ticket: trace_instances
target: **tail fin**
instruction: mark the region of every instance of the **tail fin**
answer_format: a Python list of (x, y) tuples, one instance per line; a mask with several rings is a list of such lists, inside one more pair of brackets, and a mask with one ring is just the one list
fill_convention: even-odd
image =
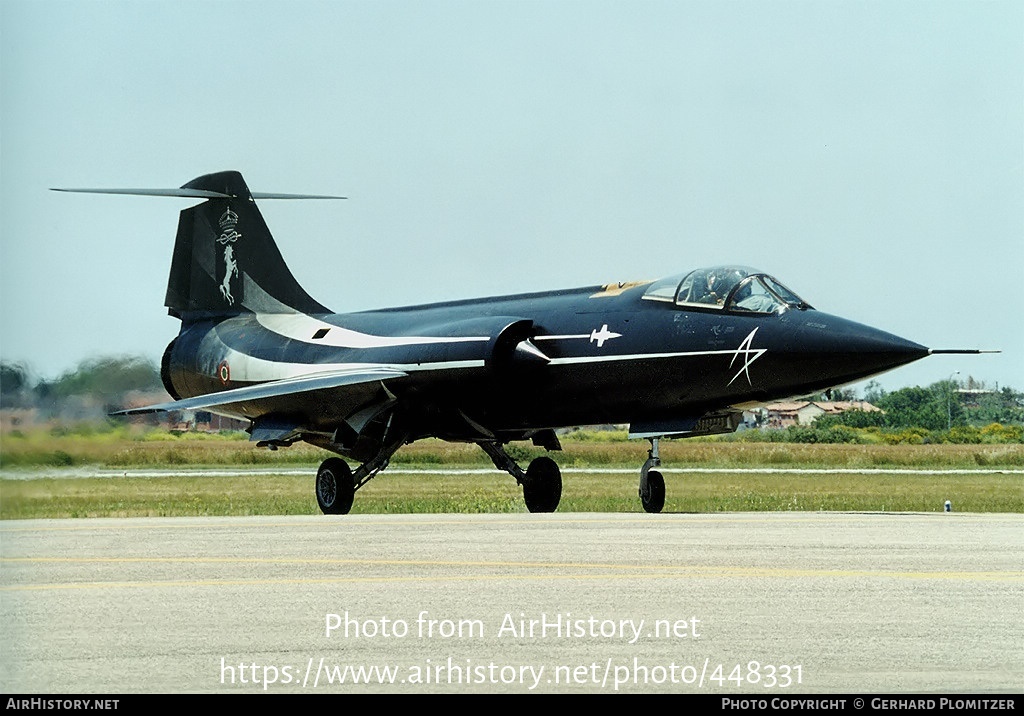
[(249, 191), (240, 173), (229, 171), (202, 176), (177, 189), (55, 189), (55, 191), (202, 198), (205, 202), (181, 212), (165, 302), (170, 314), (184, 320), (197, 315), (231, 315), (244, 312), (317, 314), (330, 312), (309, 296), (296, 281), (287, 267), (253, 199), (344, 199), (335, 196), (257, 193)]
[[(182, 195), (204, 197), (206, 202), (181, 211), (165, 302), (170, 314), (184, 320), (191, 314), (234, 314), (244, 312), (275, 313), (328, 313), (327, 309), (309, 296), (296, 281), (284, 261), (240, 173), (230, 171), (202, 176), (181, 187)], [(339, 198), (290, 195), (256, 194), (263, 198)]]

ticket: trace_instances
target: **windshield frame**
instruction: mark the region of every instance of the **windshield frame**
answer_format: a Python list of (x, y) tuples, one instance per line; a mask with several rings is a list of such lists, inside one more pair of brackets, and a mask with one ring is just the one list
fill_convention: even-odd
[[(681, 309), (748, 315), (770, 315), (792, 309), (802, 310), (812, 308), (809, 304), (770, 274), (750, 267), (731, 265), (724, 265), (692, 270), (687, 273), (663, 278), (651, 284), (642, 299), (670, 303)], [(753, 295), (765, 297), (763, 301), (752, 303), (758, 308), (739, 307), (739, 302), (748, 298), (736, 300), (745, 287), (750, 287)], [(772, 301), (771, 307), (765, 301)]]

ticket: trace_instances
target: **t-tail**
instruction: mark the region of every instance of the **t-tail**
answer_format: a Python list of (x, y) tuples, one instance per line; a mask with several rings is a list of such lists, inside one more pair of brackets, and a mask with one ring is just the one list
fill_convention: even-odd
[(249, 190), (239, 172), (229, 171), (201, 176), (177, 189), (62, 189), (68, 191), (203, 198), (205, 202), (181, 211), (165, 301), (170, 314), (187, 323), (197, 319), (245, 313), (293, 313), (320, 314), (330, 312), (306, 293), (289, 270), (256, 204), (254, 199), (341, 199), (333, 196), (253, 193)]

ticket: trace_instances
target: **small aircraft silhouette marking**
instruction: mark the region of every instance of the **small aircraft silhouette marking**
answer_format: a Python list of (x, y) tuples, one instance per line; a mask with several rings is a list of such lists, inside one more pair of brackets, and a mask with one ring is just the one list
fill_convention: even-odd
[(609, 329), (608, 324), (604, 323), (600, 329), (594, 329), (588, 334), (555, 335), (537, 336), (534, 340), (540, 341), (563, 340), (586, 339), (591, 343), (597, 343), (597, 348), (603, 348), (606, 341), (621, 337), (623, 334), (612, 332)]

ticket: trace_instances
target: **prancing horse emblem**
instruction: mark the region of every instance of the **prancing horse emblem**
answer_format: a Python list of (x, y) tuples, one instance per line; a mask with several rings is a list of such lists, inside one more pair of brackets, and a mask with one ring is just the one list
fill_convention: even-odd
[(234, 305), (235, 299), (231, 290), (231, 279), (239, 275), (237, 263), (232, 245), (243, 236), (235, 230), (238, 222), (238, 215), (234, 212), (229, 207), (219, 219), (219, 224), (222, 232), (216, 241), (224, 247), (223, 259), (224, 267), (224, 277), (219, 287), (221, 295), (229, 305)]

